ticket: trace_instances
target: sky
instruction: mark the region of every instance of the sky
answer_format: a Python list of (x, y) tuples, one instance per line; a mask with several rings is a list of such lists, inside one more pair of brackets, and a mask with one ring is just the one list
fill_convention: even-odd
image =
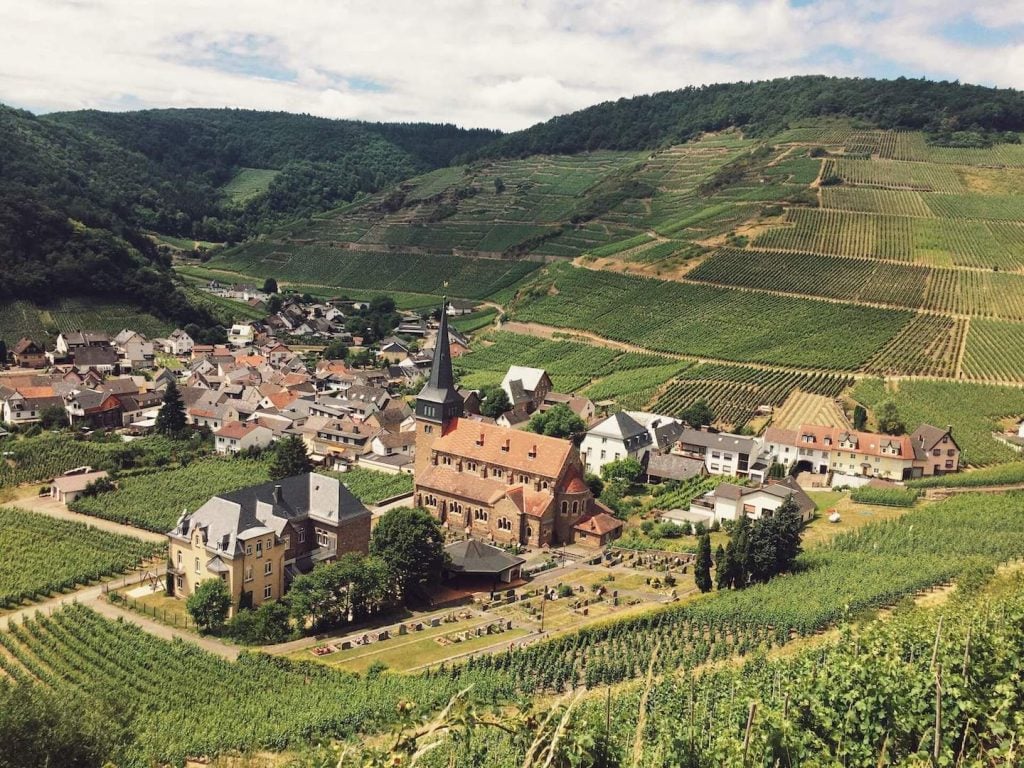
[(289, 111), (330, 117), (387, 121), (424, 121), (513, 130), (607, 100), (693, 85), (813, 73), (882, 77), (924, 77), (1024, 89), (1024, 0), (978, 0), (971, 2), (852, 0), (635, 0), (362, 0), (160, 0), (0, 0), (0, 101), (38, 113), (87, 108), (121, 110), (155, 107), (232, 107)]

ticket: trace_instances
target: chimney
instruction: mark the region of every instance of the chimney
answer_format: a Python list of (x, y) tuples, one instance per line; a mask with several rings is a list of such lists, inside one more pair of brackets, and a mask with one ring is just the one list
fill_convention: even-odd
[(282, 486), (279, 484), (275, 484), (273, 491), (273, 499), (274, 503), (279, 504), (282, 502)]

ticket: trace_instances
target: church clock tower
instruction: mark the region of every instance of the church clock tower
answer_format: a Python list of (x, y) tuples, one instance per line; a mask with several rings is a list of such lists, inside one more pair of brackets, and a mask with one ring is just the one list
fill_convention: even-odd
[(415, 406), (416, 440), (415, 471), (418, 475), (431, 464), (431, 448), (435, 439), (445, 433), (454, 420), (463, 415), (463, 399), (455, 388), (450, 349), (447, 314), (447, 299), (442, 304), (441, 317), (433, 354), (430, 377), (417, 397)]

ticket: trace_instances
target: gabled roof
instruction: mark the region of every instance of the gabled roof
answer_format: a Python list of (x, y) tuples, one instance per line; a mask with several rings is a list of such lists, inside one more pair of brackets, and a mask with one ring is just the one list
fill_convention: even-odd
[(558, 478), (575, 449), (570, 441), (466, 419), (460, 418), (453, 421), (447, 433), (436, 439), (432, 446), (435, 451), (462, 457), (550, 478)]
[(474, 574), (489, 574), (498, 575), (525, 562), (523, 558), (511, 555), (497, 547), (483, 543), (475, 539), (469, 539), (447, 545), (444, 549), (449, 559), (448, 569), (455, 572)]
[(602, 536), (622, 528), (625, 524), (620, 520), (611, 515), (604, 512), (598, 512), (582, 519), (574, 526), (575, 530)]
[(511, 382), (516, 381), (520, 382), (523, 390), (528, 393), (535, 392), (543, 379), (547, 376), (547, 372), (543, 369), (514, 365), (508, 368), (508, 370), (501, 384), (502, 388), (504, 388), (514, 402), (511, 392)]
[(625, 412), (621, 411), (611, 415), (599, 423), (588, 432), (589, 435), (611, 438), (624, 441), (637, 437), (647, 437), (641, 443), (651, 441), (647, 428), (639, 423), (635, 419)]

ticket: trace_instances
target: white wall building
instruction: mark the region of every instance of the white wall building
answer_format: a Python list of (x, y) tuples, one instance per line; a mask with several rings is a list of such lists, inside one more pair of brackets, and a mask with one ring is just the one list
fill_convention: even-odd
[(254, 423), (244, 423), (235, 421), (226, 424), (214, 433), (215, 439), (215, 449), (217, 453), (222, 455), (233, 454), (252, 448), (265, 448), (272, 442), (274, 434), (272, 430)]
[(599, 474), (603, 466), (611, 462), (628, 457), (632, 457), (640, 460), (653, 443), (650, 431), (626, 412), (618, 412), (606, 418), (586, 433), (580, 447), (581, 456), (588, 472)]

